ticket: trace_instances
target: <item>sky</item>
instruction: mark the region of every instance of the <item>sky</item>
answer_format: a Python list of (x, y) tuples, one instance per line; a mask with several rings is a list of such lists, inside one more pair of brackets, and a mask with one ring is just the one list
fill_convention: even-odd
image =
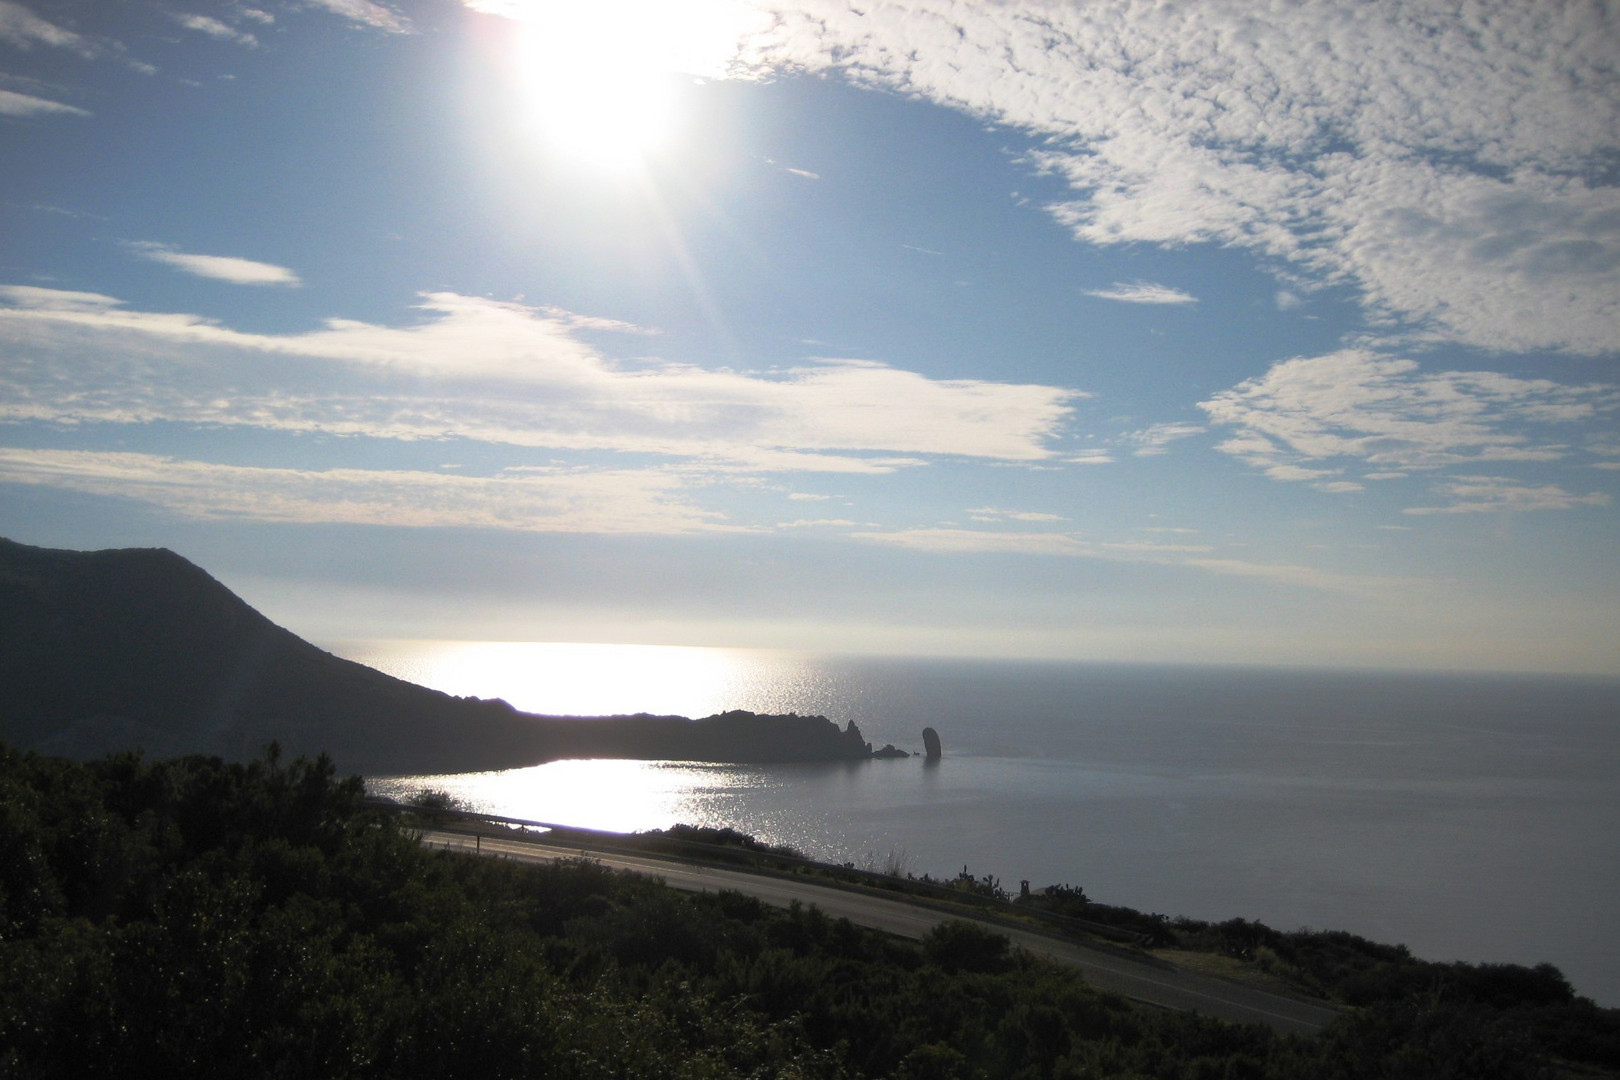
[(418, 638), (767, 647), (821, 652), (1620, 674), (1620, 79), (1620, 7), (1591, 1), (1006, 3), (779, 0), (0, 0), (0, 536), (60, 548), (168, 546), (200, 564), (274, 619), (310, 639)]

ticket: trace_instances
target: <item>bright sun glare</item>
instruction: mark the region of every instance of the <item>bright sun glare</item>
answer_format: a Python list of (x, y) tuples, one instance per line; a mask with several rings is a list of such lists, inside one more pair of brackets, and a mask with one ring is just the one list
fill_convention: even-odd
[(678, 125), (674, 97), (677, 75), (722, 75), (744, 29), (734, 4), (681, 5), (639, 0), (605, 0), (594, 3), (534, 3), (524, 8), (525, 24), (515, 40), (513, 58), (523, 104), (547, 144), (559, 154), (611, 172), (632, 168), (674, 139)]

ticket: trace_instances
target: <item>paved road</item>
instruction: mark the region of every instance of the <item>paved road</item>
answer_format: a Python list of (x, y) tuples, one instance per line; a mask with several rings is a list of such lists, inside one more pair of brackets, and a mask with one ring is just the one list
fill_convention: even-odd
[[(671, 887), (688, 891), (734, 890), (784, 908), (794, 901), (820, 908), (825, 914), (912, 939), (920, 939), (932, 928), (953, 918), (966, 918), (899, 900), (799, 881), (610, 851), (589, 851), (540, 843), (428, 830), (422, 840), (433, 846), (539, 862), (586, 857), (603, 865), (657, 876)], [(1033, 954), (1078, 968), (1090, 985), (1148, 1004), (1209, 1015), (1233, 1022), (1266, 1024), (1285, 1034), (1316, 1031), (1339, 1014), (1334, 1010), (1218, 979), (1192, 973), (1159, 961), (1135, 958), (989, 922), (983, 924)]]

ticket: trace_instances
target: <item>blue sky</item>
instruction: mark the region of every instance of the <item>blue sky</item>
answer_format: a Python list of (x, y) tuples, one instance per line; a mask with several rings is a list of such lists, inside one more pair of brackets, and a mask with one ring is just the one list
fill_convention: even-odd
[(312, 639), (406, 637), (754, 646), (850, 652), (1619, 672), (1620, 258), (1620, 15), (1600, 3), (1342, 4), (671, 2), (0, 0), (0, 534), (67, 548), (167, 545), (201, 563), (277, 620)]

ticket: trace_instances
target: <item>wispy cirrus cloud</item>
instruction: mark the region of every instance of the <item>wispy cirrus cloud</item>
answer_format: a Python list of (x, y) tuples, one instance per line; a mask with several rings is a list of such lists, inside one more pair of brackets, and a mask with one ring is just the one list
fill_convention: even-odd
[(678, 475), (654, 469), (516, 469), (485, 477), (404, 470), (335, 469), (315, 470), (228, 465), (144, 454), (0, 448), (0, 482), (49, 486), (144, 502), (188, 518), (309, 524), (336, 523), (416, 528), (453, 527), (535, 532), (678, 534), (731, 529), (715, 513), (697, 508), (685, 497)]
[(1306, 481), (1331, 491), (1361, 490), (1355, 479), (1341, 479), (1346, 469), (1367, 468), (1363, 479), (1395, 478), (1407, 472), (1494, 462), (1544, 462), (1562, 460), (1577, 451), (1559, 437), (1559, 425), (1586, 422), (1620, 408), (1620, 389), (1603, 384), (1569, 385), (1541, 379), (1524, 379), (1487, 371), (1423, 371), (1416, 361), (1353, 349), (1318, 357), (1290, 359), (1199, 404), (1214, 424), (1237, 429), (1219, 448), (1282, 481)]
[(253, 34), (238, 30), (224, 22), (210, 16), (192, 13), (174, 13), (173, 18), (184, 28), (195, 31), (220, 40), (229, 41), (249, 47), (256, 47), (259, 43)]
[(1491, 476), (1459, 476), (1435, 485), (1435, 492), (1449, 501), (1443, 506), (1406, 508), (1403, 513), (1411, 515), (1488, 513), (1510, 513), (1574, 509), (1580, 507), (1608, 506), (1611, 498), (1601, 491), (1578, 496), (1555, 484), (1531, 485), (1507, 478)]
[(1055, 456), (1051, 442), (1069, 417), (1078, 392), (1058, 387), (937, 379), (866, 360), (824, 359), (776, 372), (750, 373), (638, 359), (632, 364), (610, 360), (580, 338), (580, 331), (623, 326), (546, 309), (443, 293), (423, 297), (424, 318), (400, 328), (336, 319), (319, 331), (280, 335), (250, 334), (188, 314), (133, 311), (101, 294), (0, 286), (0, 342), (21, 346), (0, 374), (0, 418), (65, 423), (140, 423), (158, 421), (413, 439), (454, 437), (515, 446), (651, 454), (743, 471), (822, 471), (883, 473), (924, 463), (923, 454), (1035, 463)]
[(1043, 523), (1058, 522), (1066, 520), (1063, 516), (1049, 512), (1012, 510), (993, 507), (981, 507), (966, 511), (973, 521), (992, 522), (1013, 521), (1031, 523)]
[(17, 48), (28, 49), (40, 44), (69, 50), (88, 57), (96, 55), (100, 50), (91, 39), (42, 18), (25, 6), (12, 0), (0, 0), (0, 41)]
[(1166, 286), (1147, 282), (1117, 283), (1106, 289), (1083, 290), (1085, 295), (1108, 300), (1138, 304), (1167, 305), (1177, 305), (1196, 304), (1197, 298), (1189, 293)]
[(157, 70), (153, 65), (131, 57), (120, 42), (102, 37), (91, 37), (41, 17), (28, 7), (13, 0), (0, 0), (0, 43), (25, 52), (41, 45), (71, 52), (87, 60), (114, 57), (135, 71), (151, 76)]
[(1203, 425), (1185, 422), (1168, 422), (1156, 424), (1121, 436), (1119, 440), (1123, 444), (1135, 446), (1134, 455), (1140, 457), (1163, 455), (1168, 452), (1169, 445), (1180, 440), (1204, 433), (1207, 429)]
[(303, 284), (295, 272), (284, 267), (239, 257), (206, 255), (181, 252), (169, 245), (153, 242), (130, 242), (126, 246), (140, 256), (197, 276), (245, 285), (297, 286)]
[(0, 116), (27, 117), (65, 115), (88, 116), (92, 115), (89, 111), (82, 108), (19, 92), (4, 90), (0, 90)]
[(1113, 464), (1115, 459), (1109, 451), (1099, 448), (1087, 448), (1069, 456), (1066, 460), (1072, 464), (1093, 465)]
[(392, 33), (409, 33), (413, 30), (409, 19), (388, 7), (370, 0), (309, 0), (313, 5), (356, 23)]
[(1092, 541), (1072, 532), (1058, 531), (1042, 532), (934, 527), (884, 531), (857, 531), (850, 535), (863, 540), (935, 555), (1004, 554), (1081, 558), (1188, 568), (1219, 575), (1267, 581), (1272, 584), (1362, 596), (1387, 595), (1422, 587), (1422, 583), (1404, 579), (1354, 574), (1298, 564), (1270, 563), (1215, 557), (1209, 545)]

